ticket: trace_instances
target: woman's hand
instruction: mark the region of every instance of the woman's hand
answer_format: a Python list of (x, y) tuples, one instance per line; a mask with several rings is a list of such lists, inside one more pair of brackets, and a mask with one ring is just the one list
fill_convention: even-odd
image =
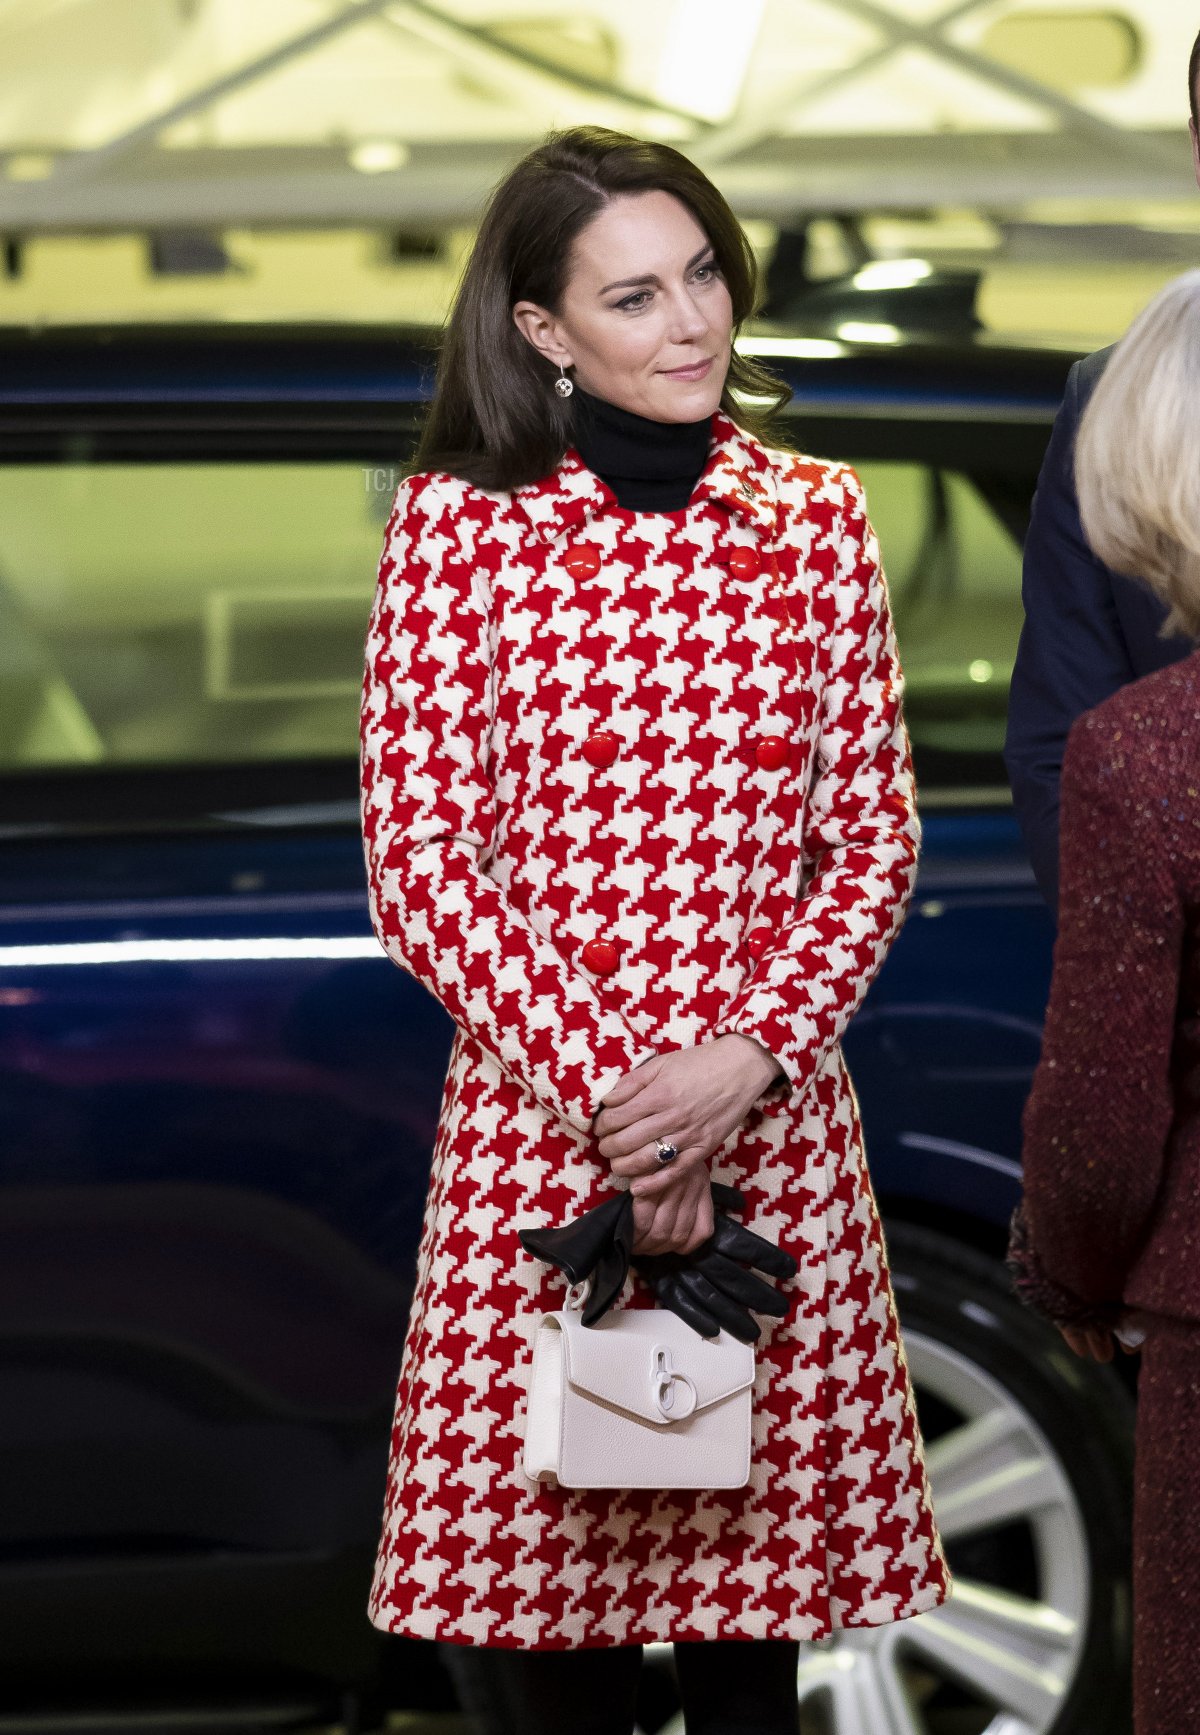
[[(758, 1043), (737, 1033), (729, 1033), (699, 1047), (673, 1051), (643, 1062), (611, 1089), (593, 1123), (601, 1154), (616, 1175), (630, 1180), (634, 1203), (637, 1253), (690, 1252), (712, 1234), (713, 1220), (707, 1160), (740, 1125), (753, 1102), (779, 1070), (774, 1058)], [(655, 1138), (674, 1143), (679, 1154), (670, 1165), (657, 1161)]]
[(634, 1227), (633, 1254), (690, 1253), (713, 1234), (714, 1216), (708, 1164), (704, 1159), (692, 1160), (677, 1174), (669, 1174), (683, 1162), (682, 1157), (662, 1171), (662, 1180), (652, 1177), (632, 1183)]
[(1105, 1327), (1075, 1327), (1059, 1326), (1061, 1335), (1075, 1354), (1085, 1359), (1094, 1359), (1101, 1362), (1108, 1362), (1113, 1359), (1114, 1341), (1112, 1332)]
[(707, 1159), (740, 1125), (753, 1102), (780, 1069), (769, 1052), (753, 1039), (730, 1032), (695, 1048), (671, 1051), (644, 1061), (610, 1090), (592, 1124), (601, 1157), (610, 1163), (614, 1173), (631, 1180), (665, 1173), (656, 1156), (655, 1138), (674, 1143), (680, 1155), (672, 1169), (690, 1159)]
[(1108, 1327), (1075, 1327), (1059, 1326), (1060, 1332), (1074, 1353), (1086, 1359), (1090, 1358), (1102, 1362), (1113, 1360), (1114, 1346), (1117, 1342), (1126, 1354), (1136, 1354), (1140, 1344), (1125, 1344)]

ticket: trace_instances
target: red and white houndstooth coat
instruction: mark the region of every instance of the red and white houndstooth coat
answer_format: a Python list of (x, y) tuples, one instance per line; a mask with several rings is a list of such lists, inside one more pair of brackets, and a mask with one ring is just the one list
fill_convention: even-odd
[[(938, 1606), (950, 1592), (855, 1102), (838, 1041), (893, 939), (912, 887), (919, 836), (896, 650), (874, 535), (852, 470), (768, 449), (718, 414), (707, 466), (686, 509), (668, 514), (627, 511), (572, 451), (549, 478), (498, 494), (437, 473), (403, 481), (390, 516), (367, 643), (362, 718), (362, 812), (373, 926), (388, 955), (436, 994), (457, 1024), (445, 1085), (393, 1430), (385, 1514), (369, 1611), (379, 1628), (455, 1642), (546, 1649), (718, 1638), (823, 1638), (834, 1628), (892, 1622)], [(738, 1030), (766, 1045), (787, 1077), (766, 1090), (711, 1165), (746, 1196), (745, 1222), (798, 1256), (791, 1317), (763, 1323), (755, 1391), (751, 1484), (737, 1492), (572, 1492), (529, 1482), (521, 1466), (525, 1396), (535, 1322), (564, 1301), (565, 1280), (520, 1249), (518, 1227), (564, 1222), (601, 1201), (614, 1185), (589, 1127), (608, 1088), (652, 1053), (700, 1044)], [(653, 1303), (636, 1283), (624, 1303)]]

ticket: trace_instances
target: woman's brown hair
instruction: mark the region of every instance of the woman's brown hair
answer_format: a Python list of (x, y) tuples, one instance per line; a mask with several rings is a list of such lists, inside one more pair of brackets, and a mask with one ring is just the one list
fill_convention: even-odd
[[(516, 301), (527, 299), (557, 313), (568, 274), (572, 246), (582, 230), (614, 197), (652, 191), (669, 192), (690, 210), (707, 235), (731, 298), (735, 333), (757, 305), (758, 271), (752, 248), (726, 200), (704, 173), (673, 147), (588, 125), (554, 133), (518, 163), (491, 195), (445, 331), (434, 395), (412, 466), (415, 471), (445, 471), (485, 488), (504, 491), (541, 478), (556, 468), (573, 439), (571, 403), (554, 393), (555, 369), (522, 335), (511, 316)], [(740, 425), (761, 436), (767, 421), (789, 400), (789, 391), (775, 376), (734, 349), (720, 405)]]

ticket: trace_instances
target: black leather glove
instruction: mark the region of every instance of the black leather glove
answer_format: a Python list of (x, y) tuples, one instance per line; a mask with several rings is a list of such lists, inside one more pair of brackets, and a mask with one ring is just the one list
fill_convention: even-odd
[(744, 1197), (732, 1187), (714, 1181), (710, 1186), (716, 1210), (713, 1235), (689, 1254), (634, 1255), (633, 1266), (649, 1285), (660, 1304), (674, 1312), (702, 1336), (713, 1337), (722, 1329), (744, 1342), (756, 1342), (762, 1333), (750, 1310), (783, 1319), (792, 1301), (753, 1273), (757, 1270), (785, 1280), (796, 1275), (796, 1260), (784, 1250), (732, 1220), (724, 1212), (744, 1210)]
[(592, 1279), (591, 1290), (582, 1315), (584, 1325), (593, 1325), (619, 1296), (628, 1274), (634, 1235), (632, 1196), (626, 1192), (616, 1193), (598, 1206), (562, 1226), (520, 1231), (518, 1237), (524, 1249), (540, 1260), (559, 1267), (574, 1285)]
[(712, 1182), (711, 1191), (716, 1211), (713, 1235), (689, 1254), (633, 1255), (633, 1197), (628, 1191), (619, 1193), (572, 1222), (557, 1228), (519, 1231), (519, 1238), (526, 1251), (564, 1271), (573, 1284), (593, 1279), (583, 1316), (584, 1325), (594, 1324), (620, 1295), (630, 1264), (650, 1286), (657, 1300), (704, 1337), (714, 1337), (723, 1328), (746, 1343), (756, 1341), (761, 1333), (749, 1310), (783, 1318), (791, 1301), (754, 1274), (755, 1270), (786, 1280), (799, 1269), (792, 1255), (730, 1219), (724, 1212), (745, 1209), (742, 1195), (724, 1183)]

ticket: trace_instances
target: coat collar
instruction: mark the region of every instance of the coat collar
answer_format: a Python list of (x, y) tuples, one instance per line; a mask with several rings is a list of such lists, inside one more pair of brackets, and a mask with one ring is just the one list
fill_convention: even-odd
[[(775, 531), (778, 497), (777, 477), (769, 454), (763, 445), (718, 410), (713, 421), (713, 434), (708, 460), (693, 493), (692, 502), (707, 498), (725, 507), (759, 533), (768, 536)], [(572, 447), (552, 474), (513, 490), (511, 498), (528, 519), (536, 533), (549, 543), (580, 530), (592, 519), (618, 504), (613, 491), (587, 467)]]

